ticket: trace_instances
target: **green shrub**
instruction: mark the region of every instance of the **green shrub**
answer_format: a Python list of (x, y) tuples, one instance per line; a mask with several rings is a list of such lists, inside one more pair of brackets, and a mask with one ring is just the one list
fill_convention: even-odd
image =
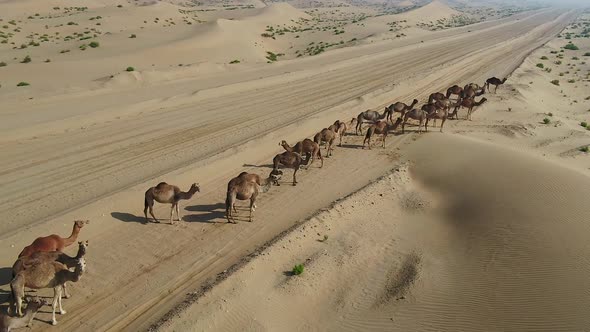
[(547, 115), (551, 117), (553, 116), (553, 113), (551, 112), (550, 111)]
[(540, 63), (539, 63), (535, 65), (537, 66), (536, 67), (540, 68), (544, 68), (544, 64)]
[(131, 34), (129, 38), (136, 38), (137, 37), (136, 34)]
[(558, 60), (554, 62), (556, 63), (554, 64), (561, 65), (562, 63), (562, 61)]
[(544, 60), (548, 60), (548, 57), (547, 56), (543, 56), (539, 59)]
[(31, 57), (27, 55), (21, 62), (22, 63), (30, 63), (32, 61)]
[(572, 60), (579, 60), (579, 58), (574, 56), (573, 58), (572, 56)]
[(100, 44), (98, 42), (94, 41), (91, 42), (87, 45), (90, 46), (92, 48), (96, 48), (100, 46)]
[(544, 118), (543, 121), (544, 124), (548, 124), (552, 121), (548, 118)]
[(575, 80), (574, 79), (570, 79), (569, 81), (568, 79), (568, 83), (575, 83)]
[(585, 128), (589, 127), (588, 126), (587, 122), (581, 122), (580, 125)]
[(567, 44), (564, 48), (564, 49), (571, 50), (579, 50), (579, 49), (575, 44), (571, 43)]
[(47, 59), (46, 58), (45, 63), (47, 63), (51, 62), (51, 59)]
[(7, 64), (6, 62), (0, 62), (0, 67), (4, 67), (8, 65)]
[(30, 84), (27, 82), (19, 82), (17, 85), (17, 87), (29, 86)]
[(590, 52), (587, 52), (583, 55), (586, 56), (590, 56)]
[(240, 63), (240, 60), (239, 60), (235, 59), (237, 60), (233, 60), (229, 63), (231, 64), (235, 64)]
[(583, 146), (585, 147), (581, 147), (580, 146), (579, 151), (586, 153), (590, 152), (589, 151), (589, 147), (587, 146)]
[(131, 72), (135, 70), (135, 68), (130, 66), (126, 68), (127, 73), (128, 72)]
[(302, 264), (298, 264), (293, 267), (292, 272), (293, 275), (299, 275), (303, 273), (304, 271), (304, 265)]
[(550, 82), (554, 85), (559, 86), (560, 84), (559, 80), (553, 80)]

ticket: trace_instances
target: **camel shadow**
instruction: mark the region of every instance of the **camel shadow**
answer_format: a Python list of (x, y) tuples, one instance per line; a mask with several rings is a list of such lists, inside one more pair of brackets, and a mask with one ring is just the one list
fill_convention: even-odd
[(253, 165), (255, 164), (243, 164), (243, 167), (248, 167), (265, 168), (274, 168), (274, 165), (272, 164), (255, 165)]
[(146, 224), (148, 223), (145, 218), (146, 217), (141, 216), (137, 216), (133, 214), (122, 212), (112, 212), (111, 215), (114, 218), (120, 220), (124, 222), (135, 222), (139, 223)]
[(225, 218), (225, 203), (218, 203), (214, 204), (207, 204), (187, 206), (186, 205), (185, 210), (189, 211), (202, 212), (207, 212), (203, 214), (192, 214), (183, 216), (182, 220), (188, 222), (216, 223), (215, 222), (216, 219), (221, 219)]
[(10, 267), (4, 267), (0, 268), (0, 286), (1, 286), (9, 284), (12, 279), (12, 268)]
[(355, 149), (361, 149), (362, 147), (362, 145), (356, 144), (342, 144), (342, 146), (338, 146), (342, 148)]

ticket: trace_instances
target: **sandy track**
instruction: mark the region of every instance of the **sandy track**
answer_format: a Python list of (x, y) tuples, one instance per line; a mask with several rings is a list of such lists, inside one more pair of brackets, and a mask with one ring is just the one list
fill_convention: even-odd
[[(98, 123), (85, 129), (52, 134), (41, 139), (5, 141), (0, 148), (7, 161), (0, 170), (2, 211), (9, 222), (3, 224), (2, 247), (7, 254), (2, 263), (9, 266), (21, 247), (38, 234), (56, 232), (63, 225), (61, 233), (69, 231), (69, 219), (83, 217), (94, 220), (82, 236), (91, 239), (90, 271), (67, 304), (69, 313), (60, 320), (60, 330), (126, 328), (133, 330), (145, 327), (179, 301), (188, 290), (193, 290), (207, 278), (225, 269), (239, 258), (300, 219), (378, 177), (389, 169), (395, 147), (412, 136), (403, 136), (392, 139), (386, 151), (374, 150), (359, 159), (357, 149), (339, 149), (323, 170), (301, 173), (299, 187), (278, 187), (261, 200), (257, 223), (232, 226), (214, 223), (222, 218), (221, 204), (227, 179), (244, 163), (265, 164), (270, 160), (279, 140), (285, 138), (292, 140), (308, 135), (337, 118), (386, 102), (391, 96), (410, 98), (458, 81), (480, 79), (489, 74), (502, 75), (516, 67), (526, 54), (558, 32), (572, 17), (559, 12), (545, 11), (526, 18), (424, 44), (417, 48), (407, 47), (340, 62), (319, 73), (308, 71), (230, 87), (227, 92), (211, 91), (178, 100), (162, 100), (146, 108), (165, 109), (120, 117), (119, 121)], [(141, 196), (147, 185), (145, 180), (173, 170), (165, 180), (176, 183), (200, 182), (205, 191), (189, 202), (184, 213), (186, 222), (176, 227), (140, 224)], [(25, 236), (16, 233), (47, 215), (60, 215), (60, 221), (50, 219)], [(72, 209), (98, 197), (106, 197), (78, 210)], [(244, 146), (234, 147), (246, 139), (257, 138)], [(155, 212), (165, 216), (166, 207)], [(6, 282), (7, 271), (3, 271), (2, 282)], [(400, 83), (394, 90), (392, 83)], [(37, 324), (38, 329), (48, 325)]]

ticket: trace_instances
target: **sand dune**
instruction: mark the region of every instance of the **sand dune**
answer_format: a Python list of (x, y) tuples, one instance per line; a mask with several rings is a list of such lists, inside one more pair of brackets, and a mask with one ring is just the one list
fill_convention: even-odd
[(435, 21), (441, 19), (447, 18), (460, 13), (438, 0), (434, 0), (428, 4), (417, 9), (404, 13), (396, 15), (398, 18), (398, 20), (406, 20), (413, 23), (418, 22), (422, 22)]

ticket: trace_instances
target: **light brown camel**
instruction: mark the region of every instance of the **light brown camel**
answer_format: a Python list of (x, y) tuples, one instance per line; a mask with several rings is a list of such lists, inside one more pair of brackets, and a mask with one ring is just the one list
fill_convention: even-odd
[(336, 129), (336, 133), (338, 134), (339, 138), (339, 144), (338, 146), (342, 147), (342, 140), (344, 135), (345, 137), (348, 127), (345, 122), (338, 120), (336, 120), (333, 125), (334, 125)]
[(359, 131), (362, 136), (362, 124), (364, 123), (368, 123), (372, 124), (377, 122), (377, 121), (385, 119), (387, 115), (387, 109), (382, 113), (384, 114), (381, 114), (376, 111), (369, 110), (359, 113), (356, 120), (357, 121), (355, 133), (355, 134), (359, 135)]
[(446, 99), (446, 96), (443, 94), (439, 92), (435, 92), (430, 95), (428, 100), (428, 104), (433, 104), (435, 101), (440, 100)]
[(400, 113), (400, 118), (403, 118), (405, 112), (411, 110), (418, 103), (418, 99), (414, 99), (411, 104), (412, 105), (406, 105), (405, 103), (399, 102), (392, 104), (388, 107), (386, 107), (387, 115), (387, 120), (391, 121), (393, 124), (393, 113), (395, 112)]
[(449, 109), (447, 108), (444, 108), (440, 109), (436, 109), (434, 112), (428, 113), (427, 112), (425, 126), (425, 131), (428, 131), (428, 124), (430, 119), (433, 119), (435, 122), (437, 118), (442, 120), (440, 127), (440, 131), (442, 134), (443, 130), (443, 127), (448, 117), (449, 113)]
[(465, 99), (472, 98), (485, 94), (485, 89), (483, 88), (476, 88), (477, 84), (472, 83), (465, 86), (461, 95), (461, 99)]
[(453, 85), (453, 86), (447, 89), (446, 98), (449, 99), (453, 95), (457, 95), (458, 100), (460, 100), (463, 90), (460, 86), (456, 85)]
[(62, 295), (63, 285), (67, 282), (77, 282), (85, 271), (86, 267), (85, 258), (80, 258), (77, 263), (74, 272), (70, 271), (64, 264), (55, 261), (36, 264), (24, 270), (20, 271), (10, 283), (12, 294), (12, 302), (9, 308), (12, 307), (18, 316), (22, 316), (22, 304), (24, 296), (24, 291), (25, 287), (35, 289), (54, 288), (54, 296), (52, 306), (53, 310), (52, 315), (52, 324), (56, 326), (57, 322), (55, 315), (56, 307), (59, 305), (60, 314), (65, 314), (66, 312), (62, 307)]
[(255, 204), (258, 194), (268, 192), (273, 184), (277, 184), (283, 173), (281, 170), (273, 169), (270, 173), (267, 179), (262, 179), (258, 174), (254, 174), (243, 172), (236, 177), (230, 180), (228, 184), (226, 199), (226, 217), (229, 223), (237, 223), (233, 217), (232, 210), (237, 213), (235, 206), (236, 200), (250, 200), (250, 212), (249, 221), (252, 222), (253, 216), (256, 206)]
[(320, 168), (322, 168), (324, 163), (323, 157), (322, 157), (319, 144), (307, 138), (297, 143), (292, 147), (284, 140), (279, 143), (285, 150), (291, 152), (295, 152), (302, 156), (306, 155), (308, 159), (311, 158), (311, 160), (308, 164), (308, 169), (312, 165), (316, 158), (319, 158), (321, 162)]
[(399, 126), (402, 121), (402, 117), (398, 117), (396, 121), (393, 125), (390, 125), (388, 121), (379, 121), (375, 124), (371, 125), (368, 129), (363, 143), (363, 148), (368, 141), (368, 149), (371, 150), (371, 138), (373, 134), (378, 134), (382, 135), (382, 147), (385, 148), (385, 140), (388, 135), (389, 131), (395, 130)]
[(424, 111), (420, 109), (414, 109), (405, 113), (404, 118), (404, 120), (402, 124), (402, 133), (405, 133), (405, 125), (409, 118), (420, 121), (419, 122), (419, 127), (418, 132), (420, 133), (425, 120), (426, 120), (427, 113)]
[[(273, 170), (278, 170), (279, 165), (283, 165), (284, 167), (294, 169), (293, 178), (293, 186), (297, 185), (296, 174), (298, 170), (299, 170), (301, 166), (305, 166), (309, 163), (309, 159), (304, 160), (298, 153), (286, 151), (276, 155), (273, 159)], [(278, 183), (277, 181), (277, 185), (281, 185)]]
[(27, 306), (24, 313), (24, 317), (12, 317), (7, 314), (3, 313), (0, 314), (0, 332), (9, 332), (13, 329), (28, 327), (30, 327), (35, 316), (41, 307), (47, 304), (44, 299), (40, 299), (35, 297), (27, 300)]
[(336, 139), (337, 135), (338, 134), (328, 128), (324, 128), (318, 133), (314, 136), (314, 142), (318, 144), (318, 145), (322, 143), (320, 142), (325, 142), (327, 151), (326, 154), (326, 158), (328, 158), (332, 155), (333, 149), (333, 144)]
[(464, 107), (468, 109), (468, 113), (467, 114), (466, 119), (471, 120), (471, 115), (472, 113), (474, 108), (478, 107), (487, 101), (487, 100), (484, 96), (480, 101), (476, 102), (474, 98), (468, 99), (464, 99), (455, 105), (455, 108), (453, 114), (456, 118), (457, 116), (458, 110), (462, 107)]
[[(12, 268), (12, 278), (14, 278), (19, 272), (36, 264), (55, 261), (59, 262), (65, 265), (69, 268), (75, 267), (79, 259), (86, 255), (88, 244), (88, 240), (83, 242), (78, 242), (78, 251), (75, 257), (71, 257), (64, 253), (59, 251), (45, 252), (37, 252), (29, 256), (24, 256), (17, 259)], [(67, 291), (66, 284), (63, 284), (64, 298), (69, 298), (70, 296)]]
[(170, 219), (170, 224), (173, 224), (173, 212), (176, 210), (178, 221), (180, 221), (179, 209), (178, 205), (180, 200), (189, 200), (196, 192), (200, 192), (199, 184), (193, 183), (188, 192), (183, 192), (176, 186), (167, 184), (166, 182), (160, 182), (157, 186), (149, 188), (145, 193), (144, 206), (144, 213), (146, 222), (150, 222), (147, 214), (148, 208), (150, 214), (156, 223), (159, 222), (153, 212), (154, 201), (160, 203), (166, 204), (171, 204)]
[(63, 251), (64, 248), (76, 242), (78, 236), (81, 229), (84, 225), (90, 222), (87, 220), (76, 220), (74, 222), (73, 229), (71, 235), (67, 238), (63, 238), (58, 235), (54, 234), (49, 236), (44, 237), (40, 237), (34, 240), (32, 244), (24, 248), (21, 252), (18, 257), (29, 256), (36, 252)]
[(496, 93), (498, 86), (503, 84), (506, 82), (507, 78), (505, 78), (501, 80), (500, 79), (495, 77), (492, 77), (487, 79), (485, 85), (487, 88), (488, 92), (490, 92), (489, 86), (492, 85), (496, 86), (495, 87), (494, 93)]

